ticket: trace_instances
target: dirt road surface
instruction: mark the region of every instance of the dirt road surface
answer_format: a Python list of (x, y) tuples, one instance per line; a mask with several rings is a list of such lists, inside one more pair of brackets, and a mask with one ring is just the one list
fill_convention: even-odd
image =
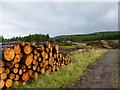
[(109, 50), (109, 52), (104, 55), (94, 67), (92, 67), (92, 72), (90, 72), (85, 76), (81, 77), (75, 82), (71, 83), (67, 85), (67, 88), (117, 88), (115, 87), (115, 83), (114, 80), (115, 82), (113, 75), (113, 71), (117, 69), (118, 69), (117, 63), (113, 62), (113, 57), (112, 57), (114, 53), (115, 55), (115, 52), (118, 56), (118, 51), (116, 50), (111, 50), (113, 49)]

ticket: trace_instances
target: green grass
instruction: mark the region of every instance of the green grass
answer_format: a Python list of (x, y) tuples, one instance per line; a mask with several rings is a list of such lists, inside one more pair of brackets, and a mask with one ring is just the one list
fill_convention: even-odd
[[(118, 68), (115, 68), (112, 74), (114, 78), (115, 85), (114, 85), (117, 89), (119, 87), (120, 89), (120, 83), (118, 73)], [(118, 51), (120, 52), (120, 50), (115, 50), (117, 51), (115, 52), (114, 50), (114, 53), (112, 55), (112, 60), (115, 64), (116, 63), (117, 66), (115, 67), (118, 67)]]
[(49, 74), (43, 74), (39, 75), (39, 79), (35, 81), (36, 80), (30, 79), (27, 84), (27, 85), (23, 86), (19, 86), (16, 88), (60, 88), (62, 87), (63, 89), (64, 85), (65, 85), (71, 82), (73, 82), (78, 78), (83, 75), (85, 75), (84, 70), (87, 70), (87, 67), (86, 66), (90, 65), (96, 62), (100, 57), (103, 53), (107, 52), (107, 50), (93, 49), (82, 49), (84, 50), (80, 50), (70, 53), (69, 54), (69, 55), (73, 61), (73, 62), (69, 64), (66, 66), (62, 67), (59, 71), (53, 72)]
[(90, 48), (92, 46), (86, 46), (86, 43), (81, 43), (71, 42), (75, 45), (68, 46), (70, 45), (66, 46), (62, 45), (64, 46), (59, 46), (64, 48), (66, 49), (75, 48), (84, 48), (82, 49), (86, 48)]
[(76, 48), (76, 45), (71, 45), (73, 46), (59, 46), (64, 48), (66, 49), (75, 48)]
[(118, 43), (120, 41), (118, 40), (110, 40), (114, 43)]

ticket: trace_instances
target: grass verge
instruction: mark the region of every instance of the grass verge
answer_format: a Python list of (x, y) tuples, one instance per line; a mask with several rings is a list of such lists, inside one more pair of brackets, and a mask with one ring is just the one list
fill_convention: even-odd
[(117, 88), (120, 88), (120, 83), (118, 73), (119, 73), (118, 70), (119, 70), (118, 67), (118, 59), (119, 61), (118, 56), (119, 53), (117, 52), (120, 52), (119, 48), (117, 51), (116, 49), (112, 55), (112, 60), (114, 64), (115, 62), (116, 68), (114, 70), (112, 76), (113, 74), (115, 85), (113, 85)]
[(85, 70), (88, 68), (86, 66), (90, 65), (97, 61), (103, 53), (107, 52), (107, 50), (97, 49), (82, 49), (84, 50), (80, 50), (73, 52), (69, 53), (69, 55), (73, 61), (73, 62), (66, 66), (62, 67), (59, 71), (53, 72), (49, 74), (43, 74), (39, 75), (39, 79), (38, 80), (34, 80), (32, 79), (28, 81), (27, 85), (23, 86), (14, 87), (17, 88), (60, 88), (69, 83), (74, 81), (81, 76), (85, 74), (84, 71)]

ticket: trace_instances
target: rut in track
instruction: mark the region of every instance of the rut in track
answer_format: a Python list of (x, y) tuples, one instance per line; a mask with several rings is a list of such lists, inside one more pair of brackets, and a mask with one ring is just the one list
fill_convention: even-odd
[(67, 87), (68, 88), (115, 88), (114, 84), (115, 84), (113, 76), (113, 74), (112, 74), (115, 69), (117, 69), (117, 65), (116, 64), (118, 63), (114, 63), (112, 59), (112, 54), (115, 53), (117, 54), (118, 53), (117, 50), (109, 50), (109, 52), (104, 55), (98, 63), (98, 65), (94, 67), (92, 72), (91, 72), (87, 75), (83, 77), (78, 79), (76, 82), (68, 84)]

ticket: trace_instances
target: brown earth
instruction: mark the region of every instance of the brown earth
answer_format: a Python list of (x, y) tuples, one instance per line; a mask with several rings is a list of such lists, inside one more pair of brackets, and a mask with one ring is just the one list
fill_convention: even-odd
[(113, 59), (112, 54), (116, 53), (117, 55), (118, 53), (118, 51), (116, 50), (111, 50), (113, 49), (109, 50), (109, 52), (104, 55), (99, 61), (98, 63), (93, 66), (88, 66), (88, 69), (89, 67), (92, 71), (93, 72), (85, 71), (87, 73), (86, 75), (79, 78), (78, 79), (78, 80), (74, 82), (67, 85), (66, 84), (66, 88), (117, 88), (115, 87), (115, 83), (114, 80), (115, 82), (113, 75), (113, 71), (118, 69), (117, 64), (116, 62), (113, 62), (112, 57)]

